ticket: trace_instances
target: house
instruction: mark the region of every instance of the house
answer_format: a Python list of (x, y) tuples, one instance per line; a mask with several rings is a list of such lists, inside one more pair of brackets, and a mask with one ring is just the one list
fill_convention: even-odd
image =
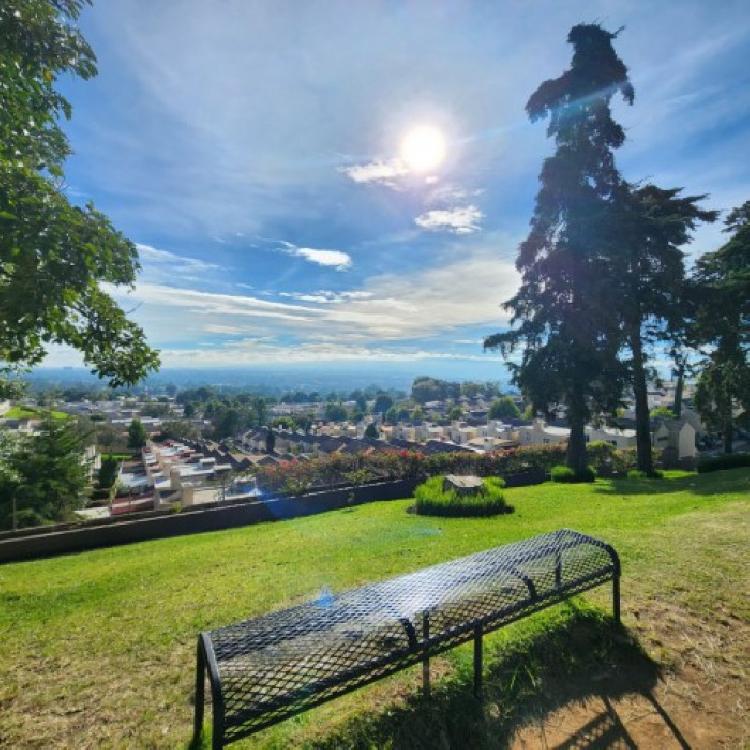
[(567, 442), (570, 434), (569, 428), (549, 425), (542, 419), (536, 419), (528, 426), (522, 426), (516, 429), (517, 439), (520, 445), (537, 445), (554, 444)]
[(628, 428), (621, 428), (610, 426), (597, 427), (587, 426), (585, 429), (586, 437), (589, 442), (600, 441), (607, 442), (619, 449), (631, 448), (636, 446), (636, 430)]
[(696, 430), (692, 423), (683, 417), (679, 419), (667, 419), (658, 421), (652, 431), (652, 445), (656, 450), (673, 449), (676, 453), (678, 459), (695, 458), (697, 454), (696, 441)]

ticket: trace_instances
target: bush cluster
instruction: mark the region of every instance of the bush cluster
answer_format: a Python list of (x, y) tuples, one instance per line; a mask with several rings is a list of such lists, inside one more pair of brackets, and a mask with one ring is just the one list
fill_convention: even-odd
[(746, 453), (739, 453), (737, 454), (725, 454), (717, 456), (702, 458), (696, 466), (698, 473), (706, 473), (721, 470), (748, 467), (750, 467), (750, 454)]
[(484, 487), (482, 491), (474, 495), (462, 495), (452, 490), (445, 490), (444, 485), (444, 479), (442, 475), (431, 477), (416, 488), (414, 495), (416, 500), (415, 511), (421, 515), (428, 515), (458, 517), (487, 516), (511, 512), (513, 508), (506, 503), (503, 495), (504, 481), (498, 477), (488, 477), (484, 479)]
[[(360, 484), (366, 475), (368, 481), (385, 481), (401, 479), (425, 479), (430, 476), (449, 473), (485, 476), (506, 476), (532, 469), (541, 469), (547, 472), (565, 460), (565, 445), (543, 446), (530, 446), (481, 454), (466, 451), (428, 455), (412, 450), (385, 449), (366, 454), (335, 453), (304, 461), (296, 460), (283, 461), (275, 465), (261, 467), (257, 473), (258, 484), (264, 491), (294, 494), (341, 485)], [(634, 450), (618, 451), (609, 443), (595, 442), (587, 446), (591, 465), (598, 475), (622, 474), (635, 465)], [(358, 481), (352, 483), (352, 477), (357, 477)]]
[(564, 483), (574, 483), (593, 482), (595, 479), (595, 470), (590, 466), (581, 472), (576, 473), (567, 466), (559, 465), (551, 468), (550, 472), (551, 478), (553, 482)]

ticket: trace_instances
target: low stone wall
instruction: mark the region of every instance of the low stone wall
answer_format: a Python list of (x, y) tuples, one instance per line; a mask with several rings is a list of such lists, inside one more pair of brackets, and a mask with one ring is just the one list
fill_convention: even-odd
[(311, 493), (297, 497), (278, 497), (201, 509), (185, 510), (179, 513), (149, 513), (147, 517), (112, 519), (105, 523), (90, 522), (79, 527), (41, 531), (29, 529), (0, 539), (0, 562), (24, 560), (179, 535), (233, 528), (264, 522), (310, 515), (368, 502), (400, 499), (412, 496), (416, 484), (416, 480), (401, 480)]

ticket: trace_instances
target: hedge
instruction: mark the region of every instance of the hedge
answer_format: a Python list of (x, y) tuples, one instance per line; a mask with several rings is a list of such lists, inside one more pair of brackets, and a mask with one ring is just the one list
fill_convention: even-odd
[(414, 507), (417, 514), (424, 515), (455, 517), (465, 517), (488, 516), (511, 512), (514, 509), (505, 502), (502, 491), (504, 486), (503, 480), (497, 477), (485, 477), (483, 490), (473, 495), (461, 495), (452, 489), (444, 489), (444, 479), (442, 475), (431, 477), (416, 488), (414, 494), (416, 502)]
[(559, 465), (552, 468), (550, 472), (552, 481), (560, 483), (574, 483), (593, 482), (595, 479), (595, 472), (592, 467), (588, 467), (581, 472), (577, 473), (566, 466)]
[[(365, 454), (334, 453), (307, 460), (294, 459), (259, 468), (256, 474), (259, 487), (268, 492), (298, 494), (311, 490), (352, 483), (351, 477), (367, 477), (369, 481), (405, 479), (425, 479), (431, 476), (450, 473), (484, 476), (504, 476), (532, 469), (542, 469), (546, 472), (565, 461), (565, 445), (553, 445), (521, 447), (514, 449), (483, 453), (465, 451), (427, 455), (418, 451), (403, 450), (387, 447)], [(594, 442), (588, 446), (589, 462), (598, 475), (623, 474), (636, 463), (634, 450), (617, 450), (610, 443)]]
[(711, 457), (707, 457), (700, 459), (696, 467), (698, 473), (706, 473), (721, 470), (748, 467), (750, 467), (750, 454), (746, 453), (739, 453), (737, 454), (725, 454)]

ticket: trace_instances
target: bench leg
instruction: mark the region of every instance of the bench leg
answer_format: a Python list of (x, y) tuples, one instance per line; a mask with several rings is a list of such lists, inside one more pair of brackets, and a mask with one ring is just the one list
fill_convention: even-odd
[(205, 658), (202, 647), (202, 644), (199, 638), (197, 649), (196, 683), (195, 696), (195, 705), (193, 741), (197, 743), (202, 735), (203, 729), (204, 713), (205, 691)]
[(620, 605), (620, 578), (618, 574), (614, 574), (612, 581), (612, 595), (613, 617), (616, 624), (620, 624), (621, 620)]
[[(422, 661), (423, 695), (425, 699), (429, 699), (431, 691), (430, 680), (430, 661), (429, 652), (426, 651)], [(423, 638), (425, 642), (429, 639), (430, 624), (429, 623), (429, 612), (423, 612)]]
[(482, 678), (483, 656), (483, 629), (481, 623), (477, 623), (474, 627), (474, 694), (476, 698), (481, 698), (482, 694)]

